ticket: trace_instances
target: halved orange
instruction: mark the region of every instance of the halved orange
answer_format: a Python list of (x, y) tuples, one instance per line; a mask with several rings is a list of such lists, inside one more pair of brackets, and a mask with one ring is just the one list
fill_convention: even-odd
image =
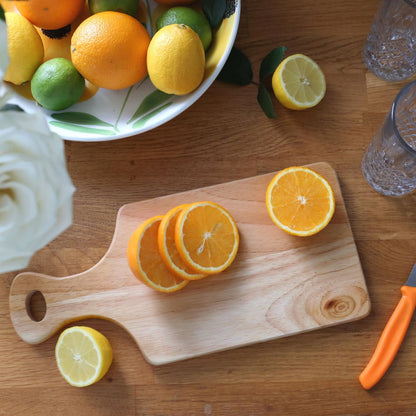
[(181, 278), (169, 270), (163, 261), (159, 252), (157, 240), (159, 224), (164, 216), (160, 215), (151, 218), (143, 222), (134, 232), (130, 238), (127, 249), (127, 257), (129, 266), (134, 275), (142, 282), (148, 286), (158, 291), (167, 293), (176, 291), (183, 288), (189, 281)]
[(335, 200), (333, 191), (327, 180), (322, 176), (311, 169), (304, 167), (289, 167), (277, 173), (268, 186), (266, 193), (266, 204), (270, 217), (277, 226), (290, 234), (298, 236), (309, 236), (315, 234), (323, 229), (331, 221), (335, 208)]
[(176, 221), (182, 209), (186, 207), (187, 203), (182, 205), (179, 205), (171, 209), (168, 213), (164, 215), (159, 227), (158, 234), (158, 245), (160, 254), (165, 264), (170, 271), (185, 279), (192, 280), (197, 280), (206, 276), (206, 274), (200, 273), (196, 273), (186, 265), (180, 256), (175, 243), (175, 229)]
[(199, 273), (210, 274), (218, 273), (226, 269), (233, 261), (236, 256), (239, 245), (239, 234), (237, 226), (229, 212), (219, 205), (213, 202), (207, 201), (191, 203), (183, 209), (177, 219), (175, 229), (175, 241), (178, 252), (185, 264), (192, 269)]

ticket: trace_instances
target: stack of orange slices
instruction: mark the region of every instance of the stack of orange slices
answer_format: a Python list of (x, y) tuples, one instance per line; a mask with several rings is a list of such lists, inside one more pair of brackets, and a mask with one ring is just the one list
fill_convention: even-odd
[(134, 275), (143, 283), (158, 291), (167, 293), (176, 291), (181, 289), (191, 281), (222, 272), (231, 265), (236, 256), (239, 245), (239, 233), (236, 223), (228, 211), (218, 204), (210, 201), (204, 201), (175, 206), (164, 215), (155, 216), (143, 222), (133, 233), (129, 241), (127, 249), (127, 257), (129, 266)]

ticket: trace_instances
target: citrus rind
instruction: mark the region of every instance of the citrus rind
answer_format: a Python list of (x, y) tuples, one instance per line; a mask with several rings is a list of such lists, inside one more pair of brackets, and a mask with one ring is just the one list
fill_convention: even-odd
[(274, 93), (279, 102), (287, 108), (295, 110), (302, 110), (314, 107), (324, 98), (326, 91), (326, 83), (324, 74), (318, 64), (310, 58), (302, 54), (296, 54), (288, 57), (281, 62), (273, 74), (272, 83)]
[[(176, 283), (173, 285), (168, 287), (155, 283), (141, 265), (140, 255), (142, 240), (148, 230), (157, 223), (160, 223), (163, 218), (163, 215), (157, 215), (146, 220), (134, 231), (128, 243), (127, 252), (128, 263), (131, 270), (138, 279), (147, 286), (160, 292), (168, 293), (176, 291), (181, 289), (189, 283), (189, 280), (185, 280), (171, 272), (166, 267), (166, 272), (172, 274), (172, 277), (176, 276)], [(159, 250), (155, 250), (154, 255), (161, 257)], [(161, 263), (162, 259), (160, 259)]]
[[(225, 208), (211, 201), (203, 201), (190, 204), (185, 208), (184, 208), (178, 218), (176, 223), (175, 238), (176, 245), (179, 253), (186, 264), (197, 273), (203, 273), (209, 275), (216, 274), (225, 270), (232, 263), (236, 256), (239, 245), (239, 234), (237, 226), (233, 218)], [(192, 211), (205, 206), (208, 206), (221, 212), (221, 213), (231, 227), (234, 240), (232, 249), (228, 253), (227, 259), (221, 264), (214, 266), (207, 266), (197, 263), (192, 257), (189, 252), (185, 239), (184, 225), (186, 222), (187, 218)], [(212, 237), (208, 236), (206, 240), (204, 236), (201, 246)]]
[[(91, 328), (79, 326), (75, 326), (64, 330), (59, 337), (55, 349), (55, 355), (58, 369), (65, 380), (73, 386), (80, 387), (85, 387), (93, 384), (99, 381), (107, 372), (112, 362), (113, 354), (111, 346), (107, 338), (99, 332)], [(68, 337), (72, 337), (77, 333), (82, 342), (74, 343), (74, 339), (68, 341)], [(89, 343), (91, 347), (85, 351), (85, 343)], [(91, 375), (86, 376), (87, 372)], [(70, 363), (66, 362), (66, 358)]]
[[(191, 280), (198, 280), (205, 277), (207, 274), (199, 273), (194, 273), (189, 270), (184, 264), (177, 264), (177, 263), (171, 254), (169, 248), (167, 244), (167, 234), (169, 226), (175, 226), (170, 223), (188, 204), (184, 204), (176, 206), (166, 213), (163, 217), (159, 226), (158, 235), (158, 241), (159, 251), (162, 258), (165, 264), (171, 271), (184, 279)], [(175, 245), (174, 249), (177, 250), (176, 245)]]
[[(266, 206), (269, 214), (273, 222), (281, 229), (289, 234), (302, 237), (311, 236), (317, 233), (325, 228), (331, 220), (335, 211), (335, 199), (332, 187), (330, 185), (326, 179), (316, 172), (311, 169), (304, 167), (289, 167), (277, 173), (268, 185), (266, 193)], [(315, 227), (304, 230), (295, 229), (281, 222), (276, 214), (276, 208), (273, 204), (272, 199), (272, 191), (277, 187), (279, 182), (284, 175), (295, 173), (293, 172), (300, 171), (306, 172), (313, 176), (324, 186), (327, 191), (329, 206), (327, 213)]]

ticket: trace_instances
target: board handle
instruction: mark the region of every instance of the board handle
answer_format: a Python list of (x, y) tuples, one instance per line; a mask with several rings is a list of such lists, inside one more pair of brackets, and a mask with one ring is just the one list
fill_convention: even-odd
[[(73, 321), (93, 316), (92, 312), (88, 304), (87, 298), (90, 293), (88, 286), (81, 282), (81, 279), (86, 280), (84, 274), (76, 275), (62, 278), (58, 278), (36, 273), (26, 272), (18, 275), (14, 278), (10, 290), (9, 304), (11, 320), (18, 335), (25, 341), (31, 344), (36, 344), (42, 342), (51, 336), (59, 329), (65, 325)], [(46, 306), (46, 311), (42, 319), (36, 320), (31, 311), (31, 300), (33, 295), (38, 292), (43, 296)]]

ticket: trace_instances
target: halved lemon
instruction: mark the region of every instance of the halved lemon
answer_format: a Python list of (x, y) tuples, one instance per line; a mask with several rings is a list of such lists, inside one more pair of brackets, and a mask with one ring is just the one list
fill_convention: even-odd
[(92, 384), (100, 380), (107, 372), (112, 362), (113, 354), (111, 346), (107, 338), (95, 329), (83, 326), (74, 326), (63, 331), (59, 337), (55, 349), (55, 354), (58, 368), (61, 374), (68, 383), (77, 387), (84, 387)]
[(175, 228), (175, 241), (177, 249), (185, 264), (196, 272), (206, 274), (213, 274), (218, 273), (226, 269), (233, 261), (236, 256), (239, 245), (239, 234), (237, 226), (234, 220), (228, 211), (220, 205), (210, 201), (204, 201), (190, 204), (182, 210), (178, 217)]
[(324, 97), (326, 90), (326, 83), (324, 74), (318, 64), (310, 58), (302, 54), (295, 54), (284, 59), (279, 65), (275, 71), (272, 78), (272, 85), (275, 96), (283, 106), (290, 109), (301, 110), (316, 106)]
[(176, 291), (182, 289), (189, 281), (182, 278), (169, 270), (166, 266), (160, 254), (158, 246), (158, 230), (164, 215), (159, 215), (148, 219), (141, 224), (133, 233), (129, 241), (127, 249), (127, 257), (129, 266), (134, 275), (143, 283), (152, 288), (158, 291), (167, 293)]
[(322, 230), (331, 221), (335, 208), (335, 200), (333, 191), (327, 180), (322, 176), (311, 169), (304, 167), (289, 167), (276, 174), (269, 184), (266, 193), (266, 204), (270, 217), (277, 226), (290, 234), (298, 236), (310, 236)]

